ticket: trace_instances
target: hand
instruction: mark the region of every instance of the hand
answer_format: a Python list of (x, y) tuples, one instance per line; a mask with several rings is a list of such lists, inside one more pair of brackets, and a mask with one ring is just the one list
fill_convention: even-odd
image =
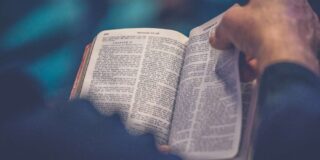
[(229, 10), (224, 16), (221, 23), (214, 34), (210, 39), (212, 46), (218, 49), (227, 49), (231, 47), (235, 47), (244, 52), (248, 64), (256, 70), (260, 75), (267, 66), (279, 62), (290, 62), (299, 64), (305, 66), (315, 73), (319, 73), (319, 67), (316, 55), (320, 45), (320, 24), (317, 15), (314, 13), (307, 0), (252, 0), (245, 7), (236, 6)]
[(167, 154), (171, 153), (172, 150), (170, 146), (168, 145), (158, 145), (158, 150), (163, 153)]

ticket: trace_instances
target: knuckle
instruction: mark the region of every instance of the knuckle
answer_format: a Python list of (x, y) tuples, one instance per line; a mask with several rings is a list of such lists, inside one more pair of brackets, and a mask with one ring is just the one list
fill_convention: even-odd
[(225, 13), (227, 14), (225, 14), (223, 19), (226, 21), (231, 21), (235, 18), (236, 18), (239, 13), (239, 7), (235, 7), (233, 8), (227, 12)]
[(239, 25), (238, 22), (240, 22), (244, 17), (244, 13), (245, 15), (243, 8), (239, 6), (238, 6), (231, 8), (224, 16), (222, 20), (223, 27), (226, 28), (230, 28), (231, 26), (231, 29), (233, 25)]

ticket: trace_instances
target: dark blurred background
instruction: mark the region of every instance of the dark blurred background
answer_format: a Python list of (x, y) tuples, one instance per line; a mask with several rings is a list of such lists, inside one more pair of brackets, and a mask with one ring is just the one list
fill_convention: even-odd
[[(176, 30), (188, 35), (191, 29), (203, 23), (224, 11), (235, 3), (245, 4), (247, 0), (30, 0), (26, 1), (16, 0), (1, 0), (0, 5), (0, 71), (11, 69), (21, 69), (36, 79), (44, 91), (46, 99), (56, 99), (67, 100), (80, 63), (84, 48), (86, 44), (90, 43), (98, 32), (102, 30), (118, 28), (143, 27), (149, 27), (166, 28)], [(319, 0), (310, 0), (315, 9), (319, 14), (320, 8)]]

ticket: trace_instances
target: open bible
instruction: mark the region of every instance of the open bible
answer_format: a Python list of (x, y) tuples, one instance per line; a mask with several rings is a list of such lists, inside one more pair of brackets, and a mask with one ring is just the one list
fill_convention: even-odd
[(248, 100), (242, 100), (241, 93), (246, 94), (246, 92), (241, 92), (241, 84), (239, 78), (237, 51), (233, 50), (222, 51), (212, 48), (209, 43), (209, 37), (215, 30), (222, 16), (219, 16), (192, 30), (189, 37), (172, 30), (146, 28), (136, 29), (126, 29), (108, 30), (100, 32), (92, 43), (86, 47), (82, 62), (70, 98), (84, 98), (90, 100), (102, 114), (110, 115), (115, 112), (120, 113), (128, 131), (137, 134), (148, 132), (154, 133), (159, 144), (165, 144), (169, 145), (186, 159), (202, 160), (215, 159), (248, 159), (254, 109), (248, 109)]

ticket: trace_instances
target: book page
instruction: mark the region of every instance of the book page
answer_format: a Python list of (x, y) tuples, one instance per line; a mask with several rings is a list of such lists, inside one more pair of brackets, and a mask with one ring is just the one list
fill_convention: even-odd
[(210, 34), (215, 31), (216, 27), (222, 17), (220, 16), (203, 25), (192, 30), (190, 34), (182, 71), (173, 119), (169, 143), (177, 152), (182, 154), (187, 159), (225, 159), (235, 157), (238, 151), (240, 140), (242, 115), (240, 83), (238, 65), (238, 55), (235, 50), (222, 51), (212, 48), (209, 43)]
[(242, 113), (243, 117), (242, 122), (242, 133), (238, 155), (234, 158), (231, 160), (250, 160), (252, 155), (251, 150), (252, 152), (254, 132), (256, 116), (256, 106), (257, 106), (255, 101), (256, 91), (256, 81), (251, 81), (253, 82), (241, 83), (242, 107)]
[(185, 49), (188, 38), (177, 32), (169, 30), (157, 29), (121, 29), (101, 32), (97, 37), (92, 52), (92, 54), (84, 81), (80, 97), (88, 99), (93, 102), (99, 111), (108, 115), (118, 111), (125, 122), (127, 128), (130, 132), (138, 134), (146, 132), (152, 132), (156, 134), (156, 139), (159, 144), (167, 144), (170, 125), (179, 76), (182, 66)]

